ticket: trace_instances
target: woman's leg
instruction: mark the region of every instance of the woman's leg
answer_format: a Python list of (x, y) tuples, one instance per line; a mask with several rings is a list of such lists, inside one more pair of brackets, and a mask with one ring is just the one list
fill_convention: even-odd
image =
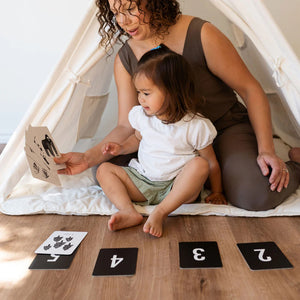
[(242, 123), (230, 127), (226, 129), (215, 138), (214, 147), (221, 167), (224, 190), (227, 200), (233, 205), (247, 210), (260, 211), (271, 209), (277, 206), (296, 190), (299, 185), (300, 171), (300, 165), (294, 162), (288, 162), (287, 166), (290, 176), (290, 181), (287, 189), (283, 189), (280, 193), (275, 191), (271, 192), (268, 177), (263, 176), (259, 167), (256, 161), (257, 155), (257, 144), (255, 135), (251, 126), (249, 123)]
[(294, 147), (296, 148), (292, 148), (289, 152), (289, 157), (292, 161), (300, 163), (300, 147)]
[(150, 215), (147, 220), (144, 226), (144, 232), (149, 233), (152, 235), (159, 237), (162, 235), (163, 229), (163, 222), (166, 217), (172, 212), (183, 204), (188, 203), (194, 202), (197, 198), (204, 184), (208, 177), (209, 169), (208, 162), (204, 159), (200, 157), (196, 157), (187, 163), (175, 179), (172, 189), (166, 197), (154, 210)]
[(112, 215), (108, 223), (109, 229), (113, 231), (121, 229), (138, 225), (142, 222), (143, 218), (135, 209), (131, 201), (147, 201), (143, 195), (137, 188), (131, 180), (126, 172), (122, 167), (106, 162), (100, 165), (97, 171), (97, 178), (100, 185), (106, 195), (109, 199), (119, 210), (116, 214)]

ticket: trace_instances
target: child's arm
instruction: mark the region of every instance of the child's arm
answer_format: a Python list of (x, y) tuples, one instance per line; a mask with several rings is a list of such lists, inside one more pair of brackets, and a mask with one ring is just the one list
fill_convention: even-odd
[(216, 158), (216, 156), (213, 148), (212, 145), (210, 145), (204, 148), (205, 149), (198, 150), (199, 155), (204, 158), (208, 161), (210, 170), (209, 175), (209, 179), (212, 193), (207, 197), (206, 196), (205, 202), (207, 203), (220, 204), (227, 204), (226, 198), (225, 197), (223, 193), (221, 174), (221, 172), (219, 164)]
[(140, 141), (142, 138), (141, 134), (137, 131), (135, 131), (135, 133), (131, 135), (124, 141), (120, 144), (113, 142), (111, 142), (105, 143), (102, 149), (102, 153), (105, 154), (110, 154), (115, 156), (119, 155), (123, 155), (136, 152), (138, 149)]

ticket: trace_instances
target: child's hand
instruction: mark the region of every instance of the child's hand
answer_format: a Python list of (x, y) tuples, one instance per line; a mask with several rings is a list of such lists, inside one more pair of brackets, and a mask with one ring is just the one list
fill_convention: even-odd
[(110, 143), (105, 143), (103, 147), (102, 152), (104, 154), (110, 154), (116, 156), (120, 154), (121, 150), (121, 145), (113, 142), (108, 142)]
[(227, 203), (225, 196), (224, 197), (223, 193), (213, 193), (215, 192), (212, 193), (208, 196), (205, 198), (205, 202), (207, 203), (214, 204), (222, 204), (226, 205)]

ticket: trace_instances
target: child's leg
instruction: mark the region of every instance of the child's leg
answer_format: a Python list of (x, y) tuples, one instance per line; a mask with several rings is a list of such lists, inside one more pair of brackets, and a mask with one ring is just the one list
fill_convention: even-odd
[(155, 209), (151, 214), (147, 220), (143, 228), (144, 232), (149, 233), (152, 235), (159, 237), (161, 236), (163, 231), (162, 229), (164, 220), (167, 216), (181, 205), (185, 203), (189, 203), (194, 202), (197, 198), (207, 178), (209, 173), (209, 169), (208, 162), (204, 159), (200, 157), (196, 157), (186, 164), (182, 170), (178, 175), (175, 180), (171, 191), (166, 197)]
[(114, 165), (107, 162), (100, 165), (97, 171), (97, 179), (104, 192), (112, 203), (120, 210), (116, 214), (112, 215), (108, 223), (109, 229), (113, 231), (121, 229), (138, 225), (142, 222), (143, 218), (135, 209), (131, 201), (147, 201), (143, 195), (137, 188), (131, 180), (127, 173), (122, 167)]

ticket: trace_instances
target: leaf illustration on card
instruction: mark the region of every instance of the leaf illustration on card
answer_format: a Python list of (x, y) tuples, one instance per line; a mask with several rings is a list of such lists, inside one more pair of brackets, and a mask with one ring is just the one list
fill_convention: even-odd
[(74, 245), (70, 243), (68, 244), (63, 246), (63, 249), (66, 250), (67, 250), (73, 246)]
[(64, 245), (66, 243), (63, 241), (59, 241), (61, 242), (58, 242), (54, 244), (54, 248), (58, 248)]
[(45, 251), (46, 250), (49, 250), (51, 247), (51, 245), (49, 244), (43, 247)]
[(61, 241), (59, 240), (63, 239), (63, 237), (59, 235), (55, 237), (52, 239), (56, 242)]

